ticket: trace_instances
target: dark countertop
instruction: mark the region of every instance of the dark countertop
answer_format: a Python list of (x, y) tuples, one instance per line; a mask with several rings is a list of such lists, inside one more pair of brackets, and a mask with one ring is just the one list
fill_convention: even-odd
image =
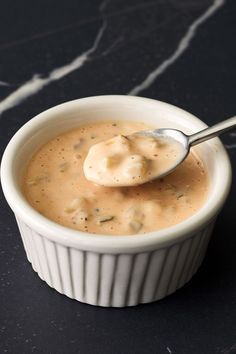
[[(51, 106), (79, 97), (106, 94), (123, 94), (132, 93), (165, 101), (179, 106), (193, 113), (210, 125), (236, 114), (235, 86), (236, 78), (236, 50), (235, 46), (236, 30), (236, 0), (126, 0), (112, 0), (103, 2), (99, 0), (37, 1), (24, 0), (1, 2), (0, 9), (0, 143), (1, 154), (13, 134), (33, 116)], [(147, 305), (123, 309), (105, 309), (82, 304), (57, 293), (40, 280), (27, 261), (13, 215), (1, 193), (0, 224), (0, 353), (80, 353), (84, 354), (97, 353), (137, 353), (186, 354), (236, 353), (236, 242), (235, 233), (236, 227), (235, 208), (236, 184), (234, 179), (232, 190), (225, 206), (218, 219), (205, 261), (193, 279), (183, 288), (162, 301)], [(236, 132), (223, 137), (235, 170), (236, 162)]]

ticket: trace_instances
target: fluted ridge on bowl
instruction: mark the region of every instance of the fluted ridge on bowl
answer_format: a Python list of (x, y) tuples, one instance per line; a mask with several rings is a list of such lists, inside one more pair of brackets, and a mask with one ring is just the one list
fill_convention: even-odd
[(204, 257), (213, 227), (214, 221), (210, 222), (204, 229), (185, 240), (170, 246), (148, 252), (144, 252), (133, 254), (111, 254), (90, 252), (68, 247), (50, 240), (45, 236), (41, 235), (30, 228), (21, 220), (17, 217), (17, 222), (19, 227), (24, 246), (28, 259), (32, 264), (33, 269), (39, 274), (40, 278), (61, 293), (71, 298), (94, 305), (117, 307), (132, 306), (141, 303), (146, 303), (158, 300), (172, 293), (189, 281), (199, 267)]

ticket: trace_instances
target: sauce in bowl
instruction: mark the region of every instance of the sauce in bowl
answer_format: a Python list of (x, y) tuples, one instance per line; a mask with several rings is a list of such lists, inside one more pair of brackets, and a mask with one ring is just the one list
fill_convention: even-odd
[[(112, 186), (106, 187), (90, 181), (85, 177), (83, 165), (90, 170), (88, 166), (97, 166), (101, 161), (95, 154), (91, 160), (91, 164), (87, 164), (91, 147), (98, 143), (103, 150), (105, 141), (109, 139), (115, 143), (113, 149), (107, 147), (108, 159), (103, 161), (103, 178), (107, 177), (106, 170), (115, 171), (116, 165), (115, 149), (127, 167), (126, 172), (121, 178), (137, 176), (138, 185), (141, 181), (139, 167), (145, 165), (142, 158), (158, 163), (158, 168), (162, 168), (160, 159), (155, 154), (162, 149), (163, 155), (175, 153), (175, 148), (168, 152), (166, 146), (152, 147), (153, 142), (149, 140), (150, 147), (142, 146), (143, 142), (139, 141), (138, 150), (133, 150), (131, 141), (127, 160), (126, 155), (122, 155), (126, 150), (122, 150), (123, 137), (138, 131), (152, 128), (143, 123), (123, 121), (115, 122), (105, 122), (95, 122), (76, 128), (53, 139), (40, 148), (34, 155), (28, 164), (23, 182), (23, 191), (29, 203), (39, 212), (46, 217), (64, 226), (78, 230), (98, 234), (117, 235), (140, 234), (162, 229), (176, 224), (191, 216), (203, 205), (208, 193), (208, 177), (203, 165), (195, 153), (191, 152), (187, 158), (174, 172), (160, 180), (134, 186), (120, 187), (118, 182), (114, 178)], [(118, 179), (118, 174), (114, 172), (114, 176)]]

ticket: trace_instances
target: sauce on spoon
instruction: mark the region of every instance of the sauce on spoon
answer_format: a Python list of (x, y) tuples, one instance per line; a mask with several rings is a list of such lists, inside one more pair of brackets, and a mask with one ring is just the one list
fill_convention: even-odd
[(109, 187), (126, 186), (134, 186), (146, 183), (154, 179), (159, 175), (163, 175), (180, 159), (183, 154), (181, 144), (174, 139), (161, 137), (157, 139), (151, 136), (144, 136), (137, 134), (127, 135), (129, 136), (120, 135), (94, 145), (90, 148), (84, 163), (84, 174), (87, 179), (97, 184)]

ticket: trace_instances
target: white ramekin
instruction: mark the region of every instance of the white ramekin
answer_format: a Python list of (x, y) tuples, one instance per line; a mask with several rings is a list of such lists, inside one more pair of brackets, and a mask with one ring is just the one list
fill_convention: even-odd
[(130, 306), (154, 301), (163, 298), (188, 282), (199, 267), (204, 257), (215, 220), (227, 196), (231, 180), (231, 168), (227, 154), (221, 142), (216, 138), (202, 144), (195, 148), (207, 168), (210, 179), (210, 187), (208, 199), (204, 205), (196, 214), (175, 226), (143, 235), (119, 236), (95, 235), (81, 232), (64, 227), (49, 220), (40, 214), (30, 206), (22, 194), (20, 184), (24, 168), (35, 150), (50, 139), (61, 133), (85, 122), (97, 120), (137, 120), (144, 121), (158, 127), (170, 127), (179, 128), (189, 134), (207, 127), (204, 123), (192, 115), (176, 107), (162, 102), (144, 98), (125, 96), (98, 96), (71, 101), (52, 108), (38, 115), (23, 126), (12, 138), (4, 153), (1, 166), (1, 181), (5, 196), (16, 217), (27, 256), (33, 267), (40, 277), (59, 292), (77, 300), (93, 305), (117, 307)]

